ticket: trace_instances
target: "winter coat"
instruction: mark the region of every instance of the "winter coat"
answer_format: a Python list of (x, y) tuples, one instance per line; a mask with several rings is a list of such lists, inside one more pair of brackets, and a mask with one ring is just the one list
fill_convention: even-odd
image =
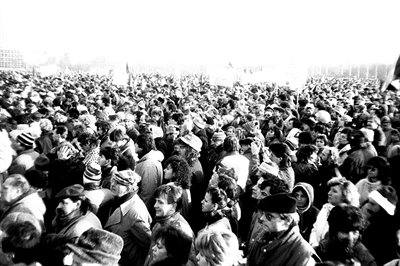
[(6, 171), (11, 164), (12, 162), (13, 155), (15, 151), (12, 149), (11, 145), (11, 141), (6, 130), (0, 130), (0, 173), (2, 173)]
[(39, 155), (40, 154), (32, 149), (22, 151), (13, 161), (9, 169), (8, 170), (9, 174), (20, 174), (24, 175), (27, 170), (33, 167), (34, 167), (34, 162)]
[(121, 258), (119, 262), (121, 266), (131, 265), (132, 266), (141, 266), (144, 264), (150, 245), (151, 236), (150, 225), (152, 221), (151, 217), (146, 207), (146, 206), (136, 193), (132, 198), (120, 205), (112, 214), (109, 218), (104, 228), (105, 229), (122, 237), (124, 241), (124, 246), (121, 254)]
[(31, 214), (44, 226), (44, 215), (46, 211), (46, 207), (43, 201), (35, 190), (30, 190), (15, 201), (6, 207), (6, 208), (2, 214), (0, 221), (1, 221), (8, 215), (12, 213), (19, 212), (27, 213)]
[(297, 190), (300, 186), (306, 194), (308, 199), (308, 203), (306, 207), (304, 208), (299, 208), (298, 206), (298, 211), (300, 219), (299, 224), (300, 233), (306, 241), (309, 241), (310, 234), (314, 224), (317, 218), (319, 211), (314, 205), (313, 207), (314, 195), (314, 190), (312, 186), (310, 184), (301, 182), (295, 185), (293, 190)]
[(247, 265), (251, 266), (266, 265), (299, 266), (302, 265), (313, 265), (312, 263), (319, 260), (313, 248), (303, 238), (300, 234), (297, 226), (291, 226), (288, 230), (276, 238), (270, 238), (268, 232), (258, 239), (249, 244), (249, 254), (247, 260)]
[(190, 192), (192, 200), (192, 216), (190, 221), (188, 221), (192, 228), (195, 233), (196, 233), (204, 226), (201, 209), (201, 202), (204, 197), (207, 186), (204, 179), (203, 170), (201, 164), (197, 159), (189, 167), (191, 182)]
[(101, 223), (97, 216), (90, 211), (87, 211), (87, 213), (72, 221), (59, 231), (55, 233), (59, 234), (57, 235), (62, 235), (72, 240), (79, 238), (82, 234), (83, 233), (89, 229), (92, 228), (102, 229)]
[(325, 204), (324, 204), (317, 216), (316, 220), (311, 231), (309, 243), (314, 247), (318, 246), (321, 241), (329, 231), (329, 225), (327, 220), (330, 213), (334, 206), (335, 205), (329, 204), (331, 203), (327, 203)]
[(138, 160), (135, 170), (136, 173), (142, 177), (139, 188), (139, 195), (140, 197), (146, 205), (148, 210), (153, 210), (154, 204), (153, 194), (157, 188), (162, 184), (163, 172), (162, 165), (161, 163), (164, 158), (163, 154), (158, 151), (152, 150)]

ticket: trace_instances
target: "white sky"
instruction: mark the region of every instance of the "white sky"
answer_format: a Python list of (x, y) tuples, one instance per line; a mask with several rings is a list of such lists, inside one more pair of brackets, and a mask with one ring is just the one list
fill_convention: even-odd
[(327, 1), (323, 0), (263, 1), (233, 1), (205, 0), (199, 1), (181, 0), (143, 1), (63, 0), (0, 0), (0, 47), (20, 49), (27, 52), (38, 51), (46, 51), (50, 54), (62, 54), (69, 51), (83, 61), (98, 55), (102, 55), (123, 61), (153, 64), (180, 65), (223, 64), (227, 63), (252, 65), (282, 62), (301, 62), (305, 64), (372, 63), (378, 62), (392, 63), (400, 53), (400, 35), (397, 30), (398, 24), (400, 1), (382, 0), (378, 1), (344, 0)]

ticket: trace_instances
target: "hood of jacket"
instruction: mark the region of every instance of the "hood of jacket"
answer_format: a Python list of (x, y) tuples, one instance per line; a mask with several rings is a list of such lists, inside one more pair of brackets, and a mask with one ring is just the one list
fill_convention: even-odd
[(298, 207), (299, 212), (302, 213), (303, 213), (309, 210), (313, 204), (314, 200), (314, 190), (312, 186), (312, 185), (309, 184), (304, 182), (298, 182), (294, 187), (292, 191), (294, 191), (297, 189), (301, 189), (306, 193), (308, 200), (306, 207), (300, 208)]

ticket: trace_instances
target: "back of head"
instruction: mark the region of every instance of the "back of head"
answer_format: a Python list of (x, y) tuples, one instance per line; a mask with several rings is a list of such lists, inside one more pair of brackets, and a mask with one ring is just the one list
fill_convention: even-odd
[(343, 204), (334, 207), (330, 213), (328, 217), (329, 229), (331, 236), (335, 236), (339, 232), (362, 231), (364, 227), (364, 219), (362, 215), (361, 210), (357, 207), (345, 204)]

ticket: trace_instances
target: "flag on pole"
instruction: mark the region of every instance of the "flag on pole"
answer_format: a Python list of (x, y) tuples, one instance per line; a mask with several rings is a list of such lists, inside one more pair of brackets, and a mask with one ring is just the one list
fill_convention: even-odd
[(394, 65), (391, 67), (386, 79), (382, 87), (382, 90), (391, 90), (396, 91), (400, 89), (400, 57), (399, 57)]

